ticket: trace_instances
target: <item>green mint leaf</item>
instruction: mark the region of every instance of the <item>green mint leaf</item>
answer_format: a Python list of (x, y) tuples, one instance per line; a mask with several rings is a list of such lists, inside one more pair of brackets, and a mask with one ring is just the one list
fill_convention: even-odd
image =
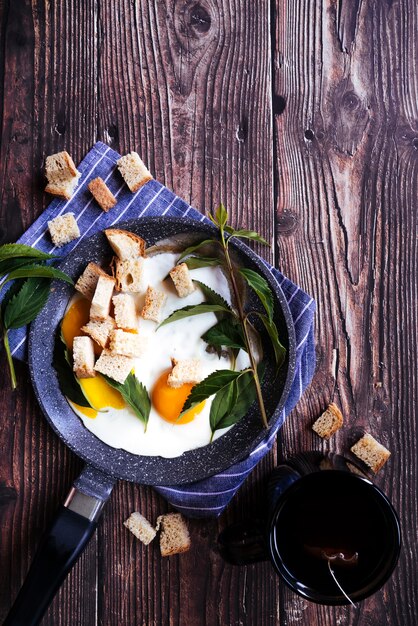
[(176, 321), (192, 316), (213, 312), (213, 313), (220, 312), (230, 312), (228, 308), (217, 304), (209, 304), (203, 303), (196, 305), (190, 305), (183, 308), (175, 311), (168, 317), (158, 326), (157, 330), (163, 326)]
[(1, 303), (1, 315), (3, 319), (5, 309), (12, 298), (18, 294), (24, 283), (26, 279), (18, 279), (13, 282), (7, 290), (5, 294)]
[(49, 295), (50, 289), (50, 279), (43, 279), (29, 278), (23, 284), (17, 294), (10, 299), (4, 309), (3, 314), (3, 324), (6, 329), (18, 328), (31, 322), (38, 314), (45, 305)]
[(77, 379), (73, 371), (71, 363), (71, 357), (59, 330), (56, 335), (53, 356), (52, 364), (56, 372), (60, 389), (65, 397), (72, 402), (80, 406), (94, 409), (85, 396)]
[(4, 285), (10, 281), (19, 278), (27, 278), (31, 277), (40, 278), (51, 278), (60, 279), (68, 283), (73, 284), (73, 280), (68, 275), (56, 268), (48, 266), (31, 265), (11, 271), (3, 284)]
[(232, 237), (242, 238), (251, 240), (259, 242), (265, 245), (271, 246), (268, 242), (255, 231), (243, 229), (236, 230), (229, 226), (225, 226), (225, 231)]
[(123, 384), (120, 383), (105, 375), (103, 377), (107, 383), (118, 391), (126, 402), (133, 410), (135, 414), (144, 424), (144, 432), (146, 432), (148, 422), (151, 408), (151, 402), (146, 387), (137, 379), (135, 375), (131, 372), (128, 376)]
[(199, 269), (197, 268), (218, 266), (222, 264), (221, 260), (213, 257), (194, 256), (190, 256), (183, 261), (187, 266), (189, 270)]
[(254, 291), (257, 295), (262, 303), (266, 311), (270, 321), (272, 321), (273, 317), (274, 304), (273, 303), (273, 295), (269, 286), (266, 280), (256, 272), (250, 269), (244, 268), (239, 269), (240, 274), (244, 277), (248, 284)]
[(217, 223), (222, 231), (227, 222), (228, 218), (228, 215), (226, 209), (222, 203), (221, 202), (215, 212), (215, 218)]
[(280, 369), (285, 359), (286, 355), (286, 349), (280, 341), (277, 328), (274, 322), (264, 315), (260, 313), (256, 313), (262, 322), (270, 338), (271, 342), (274, 352), (277, 369)]
[(193, 283), (200, 288), (203, 293), (205, 300), (208, 304), (216, 304), (228, 309), (229, 312), (233, 312), (230, 306), (224, 299), (224, 298), (207, 285), (198, 280), (193, 280)]
[(4, 259), (0, 261), (0, 278), (8, 274), (13, 270), (29, 266), (29, 265), (33, 265), (33, 260), (26, 258), (13, 258), (9, 259)]
[(221, 390), (217, 392), (211, 404), (210, 417), (210, 426), (213, 437), (214, 432), (220, 428), (219, 423), (220, 425), (223, 421), (231, 412), (237, 399), (237, 384), (236, 380), (232, 380), (228, 385), (224, 386)]
[(247, 350), (245, 341), (241, 325), (229, 317), (221, 320), (202, 335), (202, 339), (211, 346), (227, 347)]
[(23, 244), (9, 243), (11, 244), (4, 244), (0, 246), (0, 260), (21, 257), (40, 260), (52, 259), (57, 258), (54, 256), (36, 249), (30, 246)]
[(193, 387), (183, 407), (180, 417), (187, 411), (212, 395), (213, 395), (229, 384), (233, 380), (244, 374), (240, 371), (226, 370), (218, 370), (211, 374), (201, 382)]
[(212, 243), (218, 244), (219, 242), (215, 239), (216, 240), (210, 239), (206, 239), (185, 249), (180, 256), (177, 262), (178, 263), (180, 263), (182, 259), (183, 259), (199, 249), (204, 246), (210, 244), (214, 244)]

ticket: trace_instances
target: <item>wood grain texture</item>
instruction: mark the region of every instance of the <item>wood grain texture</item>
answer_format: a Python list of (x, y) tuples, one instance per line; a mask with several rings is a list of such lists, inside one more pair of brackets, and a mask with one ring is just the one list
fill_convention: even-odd
[[(416, 550), (416, 456), (417, 354), (417, 221), (416, 212), (418, 147), (416, 56), (417, 15), (413, 1), (324, 0), (320, 2), (227, 0), (97, 0), (50, 2), (46, 0), (0, 0), (0, 81), (1, 87), (0, 242), (15, 240), (46, 206), (42, 168), (45, 155), (66, 148), (78, 162), (98, 138), (121, 152), (137, 149), (156, 177), (203, 212), (224, 201), (235, 224), (254, 228), (276, 243), (269, 258), (314, 296), (318, 304), (317, 327), (318, 363), (315, 381), (288, 420), (279, 440), (279, 457), (322, 445), (309, 426), (331, 399), (343, 408), (347, 425), (324, 449), (345, 450), (365, 428), (391, 449), (394, 455), (376, 480), (403, 514), (404, 548), (398, 569), (382, 591), (355, 609), (318, 607), (300, 599), (279, 583), (268, 563), (236, 568), (225, 564), (216, 551), (216, 536), (228, 523), (262, 513), (265, 479), (278, 458), (276, 448), (257, 468), (220, 520), (189, 522), (194, 545), (188, 554), (161, 560), (156, 543), (145, 549), (121, 524), (132, 510), (139, 510), (152, 520), (169, 507), (152, 489), (121, 482), (113, 493), (95, 537), (56, 598), (42, 623), (49, 626), (178, 625), (379, 626), (384, 623), (414, 626), (417, 599)], [(0, 435), (0, 520), (1, 534), (0, 619), (4, 617), (23, 580), (40, 536), (80, 468), (78, 460), (65, 449), (45, 423), (29, 388), (27, 367), (18, 364), (19, 392), (13, 396), (3, 376), (0, 393), (3, 420)]]
[(318, 306), (317, 323), (318, 368), (313, 383), (282, 431), (281, 452), (284, 456), (305, 448), (320, 448), (320, 443), (309, 427), (322, 408), (333, 400), (343, 408), (347, 425), (322, 449), (347, 450), (366, 429), (392, 451), (392, 459), (376, 479), (401, 513), (404, 547), (398, 568), (384, 589), (355, 609), (324, 609), (299, 600), (282, 588), (280, 617), (283, 624), (291, 624), (298, 618), (310, 625), (329, 623), (365, 625), (382, 623), (407, 624), (416, 624), (416, 566), (417, 558), (415, 501), (417, 460), (406, 440), (417, 441), (417, 308), (417, 196), (418, 136), (416, 52), (413, 41), (417, 17), (413, 2), (339, 2), (301, 3), (296, 1), (278, 5), (275, 20), (274, 103), (281, 105), (275, 113), (277, 243), (281, 268), (315, 297)]

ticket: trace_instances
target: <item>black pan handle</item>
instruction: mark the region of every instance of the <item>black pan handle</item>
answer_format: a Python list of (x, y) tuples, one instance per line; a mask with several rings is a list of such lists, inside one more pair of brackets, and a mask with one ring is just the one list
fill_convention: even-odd
[(65, 578), (87, 545), (97, 526), (97, 521), (113, 487), (114, 480), (88, 465), (74, 484), (64, 505), (60, 507), (51, 525), (44, 535), (38, 548), (25, 581), (5, 621), (3, 626), (36, 626), (41, 620), (48, 607)]

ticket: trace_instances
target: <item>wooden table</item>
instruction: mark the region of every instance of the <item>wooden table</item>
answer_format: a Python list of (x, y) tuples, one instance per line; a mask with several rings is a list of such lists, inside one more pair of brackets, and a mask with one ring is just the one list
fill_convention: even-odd
[[(169, 508), (151, 489), (122, 483), (115, 489), (94, 539), (60, 591), (43, 622), (44, 626), (204, 625), (411, 626), (417, 624), (416, 410), (417, 404), (417, 186), (418, 152), (416, 52), (417, 10), (414, 0), (276, 0), (82, 0), (41, 1), (1, 0), (1, 84), (3, 88), (1, 162), (1, 242), (15, 241), (51, 200), (44, 193), (43, 163), (46, 155), (66, 148), (78, 162), (98, 138), (122, 153), (136, 148), (157, 178), (202, 211), (212, 210), (221, 199), (228, 207), (234, 224), (256, 229), (275, 243), (265, 255), (316, 299), (317, 370), (314, 381), (282, 429), (275, 449), (262, 461), (220, 520), (190, 521), (193, 549), (180, 557), (161, 559), (156, 544), (146, 549), (121, 526), (130, 511), (139, 510), (151, 518)], [(255, 512), (261, 504), (265, 478), (280, 458), (305, 449), (346, 451), (361, 429), (367, 429), (392, 450), (392, 457), (376, 479), (400, 512), (404, 537), (402, 556), (394, 575), (381, 591), (356, 607), (327, 608), (308, 603), (282, 585), (267, 563), (238, 568), (224, 564), (214, 545), (220, 528)], [(26, 365), (18, 364), (19, 392), (10, 392), (3, 353), (0, 499), (1, 531), (0, 616), (4, 617), (22, 582), (41, 534), (82, 465), (48, 428), (34, 398)], [(309, 427), (330, 400), (340, 405), (346, 417), (346, 426), (328, 443), (321, 441)]]

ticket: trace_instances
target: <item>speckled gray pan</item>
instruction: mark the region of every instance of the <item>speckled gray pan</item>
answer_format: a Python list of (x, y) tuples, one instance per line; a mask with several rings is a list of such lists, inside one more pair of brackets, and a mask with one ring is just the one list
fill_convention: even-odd
[[(178, 485), (198, 480), (223, 470), (246, 456), (266, 435), (266, 431), (262, 426), (256, 402), (245, 417), (227, 433), (212, 444), (187, 452), (176, 458), (151, 457), (134, 455), (123, 450), (109, 447), (85, 428), (60, 391), (52, 360), (55, 334), (65, 311), (69, 299), (74, 293), (73, 288), (65, 283), (56, 281), (46, 306), (30, 328), (29, 363), (32, 380), (38, 400), (51, 426), (69, 448), (91, 465), (116, 478), (152, 485)], [(241, 264), (259, 272), (267, 279), (275, 296), (275, 309), (274, 316), (281, 340), (287, 349), (287, 359), (276, 378), (272, 358), (267, 346), (266, 352), (267, 368), (263, 388), (270, 428), (279, 419), (293, 379), (295, 363), (295, 341), (293, 321), (282, 291), (261, 259), (240, 241), (232, 246)], [(141, 235), (150, 246), (163, 239), (180, 237), (189, 244), (217, 233), (215, 227), (185, 218), (158, 217), (138, 219), (117, 226)], [(102, 265), (112, 254), (104, 234), (99, 233), (82, 242), (58, 267), (76, 279), (90, 260)], [(256, 298), (247, 294), (252, 308), (261, 308)]]

